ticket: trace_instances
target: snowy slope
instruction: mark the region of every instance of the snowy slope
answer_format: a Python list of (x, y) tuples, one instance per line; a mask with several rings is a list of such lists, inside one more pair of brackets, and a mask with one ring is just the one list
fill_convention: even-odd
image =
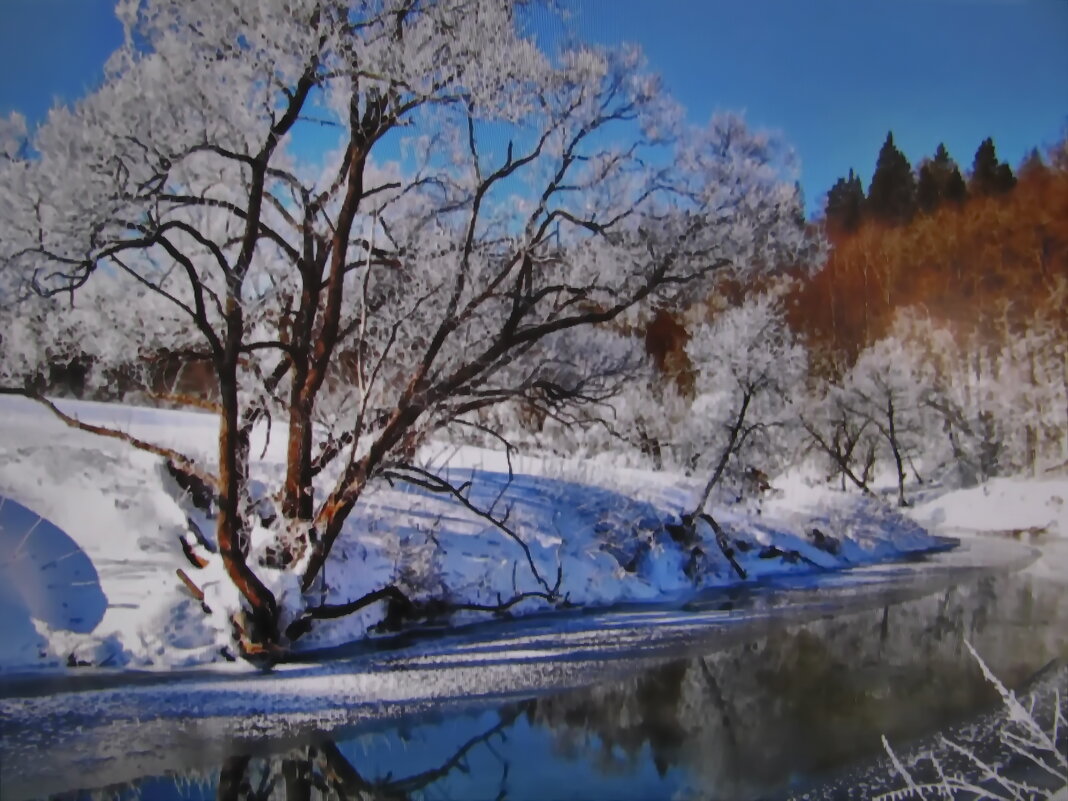
[(934, 532), (956, 537), (975, 536), (1005, 537), (1029, 543), (1041, 550), (1042, 556), (1031, 568), (1031, 572), (1068, 584), (1068, 476), (1050, 478), (1013, 477), (993, 479), (977, 487), (946, 493), (911, 510), (910, 515), (915, 521)]
[[(710, 525), (699, 524), (697, 539), (680, 541), (664, 528), (690, 503), (695, 486), (683, 477), (556, 459), (513, 457), (511, 478), (503, 453), (437, 443), (419, 454), (424, 464), (455, 481), (472, 481), (471, 500), (506, 519), (529, 550), (449, 497), (404, 485), (377, 485), (365, 495), (335, 547), (325, 572), (329, 603), (342, 603), (393, 582), (417, 599), (446, 598), (459, 602), (489, 604), (557, 582), (570, 603), (592, 605), (689, 597), (701, 589), (738, 582), (739, 576), (720, 550)], [(91, 631), (76, 631), (31, 614), (32, 629), (22, 624), (22, 636), (0, 647), (0, 666), (9, 669), (74, 662), (165, 668), (218, 660), (230, 637), (228, 614), (239, 601), (216, 561), (200, 572), (192, 569), (178, 546), (188, 516), (198, 515), (156, 458), (117, 441), (73, 430), (31, 401), (0, 398), (0, 494), (54, 524), (92, 564), (108, 607)], [(938, 545), (920, 526), (877, 504), (855, 497), (794, 486), (762, 511), (739, 506), (715, 512), (748, 581), (776, 574), (816, 572), (895, 558)], [(216, 428), (214, 416), (64, 400), (63, 407), (83, 420), (116, 426), (143, 439), (199, 455), (210, 465)], [(383, 616), (383, 609), (372, 606), (348, 617), (321, 623), (296, 644), (300, 648), (322, 647), (359, 639)], [(300, 602), (293, 576), (258, 566), (259, 573), (291, 609)], [(254, 479), (274, 482), (282, 472), (280, 436), (253, 466)], [(192, 574), (214, 614), (206, 616), (175, 576), (179, 567)], [(18, 542), (33, 533), (0, 507), (3, 536)], [(517, 614), (545, 607), (547, 602), (531, 598), (512, 609)], [(27, 604), (19, 598), (2, 602), (20, 614), (25, 625)], [(454, 618), (454, 623), (483, 616), (472, 611)]]

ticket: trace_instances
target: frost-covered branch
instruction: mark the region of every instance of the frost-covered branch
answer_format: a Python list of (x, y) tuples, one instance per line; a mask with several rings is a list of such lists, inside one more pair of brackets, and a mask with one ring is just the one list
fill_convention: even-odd
[[(1032, 781), (1024, 778), (1004, 764), (994, 764), (983, 758), (972, 748), (942, 737), (941, 745), (962, 759), (962, 768), (947, 773), (933, 754), (922, 755), (914, 760), (914, 770), (908, 770), (883, 736), (883, 744), (895, 771), (905, 782), (904, 788), (876, 796), (877, 801), (895, 801), (907, 799), (1003, 799), (1015, 801), (1032, 801), (1053, 797), (1049, 790), (1068, 788), (1068, 757), (1064, 748), (1062, 701), (1059, 692), (1053, 693), (1053, 715), (1049, 732), (1036, 720), (1035, 712), (1024, 707), (1016, 696), (992, 672), (970, 643), (964, 642), (985, 677), (1002, 699), (1003, 709), (996, 726), (998, 739), (1008, 754), (1016, 756), (1031, 768)], [(919, 768), (929, 761), (938, 777), (935, 781), (917, 780)]]
[[(432, 432), (476, 425), (500, 434), (501, 408), (523, 406), (562, 425), (612, 424), (611, 401), (634, 373), (633, 346), (620, 332), (638, 330), (652, 306), (684, 306), (722, 270), (755, 271), (803, 261), (810, 250), (786, 148), (727, 113), (693, 129), (633, 48), (568, 47), (543, 53), (510, 0), (395, 0), (351, 5), (314, 0), (140, 0), (119, 5), (127, 42), (110, 60), (102, 86), (71, 106), (57, 108), (32, 136), (32, 159), (14, 122), (0, 130), (0, 315), (28, 323), (1, 341), (0, 379), (13, 386), (33, 386), (58, 359), (87, 364), (97, 382), (121, 374), (142, 394), (158, 393), (152, 354), (194, 354), (211, 370), (202, 390), (219, 414), (216, 538), (225, 569), (244, 599), (237, 621), (248, 647), (272, 652), (281, 635), (278, 603), (244, 552), (250, 529), (251, 442), (257, 426), (283, 431), (285, 464), (273, 526), (306, 590), (311, 589), (369, 484), (411, 457)], [(324, 122), (339, 134), (337, 151), (307, 160), (296, 143)], [(764, 431), (747, 419), (738, 438), (748, 446)], [(91, 300), (70, 312), (60, 299)], [(541, 578), (547, 596), (560, 588)]]

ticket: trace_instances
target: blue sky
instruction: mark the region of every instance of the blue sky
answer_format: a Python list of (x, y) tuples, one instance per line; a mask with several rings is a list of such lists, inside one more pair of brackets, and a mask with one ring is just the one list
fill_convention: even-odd
[[(573, 0), (575, 28), (581, 37), (600, 42), (632, 41), (644, 47), (650, 64), (687, 109), (692, 122), (704, 122), (717, 109), (744, 110), (751, 125), (776, 129), (793, 145), (802, 163), (801, 182), (812, 211), (836, 177), (855, 167), (867, 183), (887, 130), (914, 164), (943, 141), (963, 167), (969, 167), (979, 141), (992, 135), (1001, 157), (1014, 165), (1034, 146), (1043, 148), (1060, 138), (1068, 120), (1068, 0), (655, 0)], [(104, 60), (121, 39), (121, 31), (111, 12), (114, 0), (0, 0), (0, 115), (18, 108), (33, 122), (43, 116), (54, 99), (72, 100), (99, 81)]]

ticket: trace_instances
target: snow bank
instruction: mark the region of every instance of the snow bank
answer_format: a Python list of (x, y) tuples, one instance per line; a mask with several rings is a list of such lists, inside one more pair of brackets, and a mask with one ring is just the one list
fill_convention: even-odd
[[(405, 485), (377, 485), (368, 491), (337, 541), (325, 570), (326, 603), (343, 603), (392, 582), (416, 599), (442, 598), (469, 604), (495, 604), (516, 594), (555, 588), (573, 604), (591, 605), (686, 598), (705, 588), (775, 575), (840, 569), (937, 547), (938, 542), (915, 523), (874, 502), (814, 488), (796, 481), (761, 509), (739, 506), (714, 512), (731, 557), (722, 550), (709, 520), (690, 532), (672, 526), (694, 497), (695, 483), (680, 476), (557, 459), (515, 458), (510, 465), (501, 452), (436, 443), (419, 454), (426, 466), (456, 483), (471, 481), (470, 502), (507, 521), (514, 538), (448, 496)], [(11, 618), (12, 637), (0, 646), (0, 669), (80, 663), (168, 668), (219, 660), (230, 641), (229, 615), (240, 603), (216, 556), (203, 570), (193, 570), (179, 546), (192, 518), (210, 538), (212, 522), (192, 507), (157, 458), (116, 441), (72, 430), (32, 401), (0, 398), (0, 494), (47, 521), (3, 519), (8, 541), (34, 540), (35, 532), (54, 531), (69, 543), (66, 553), (83, 555), (107, 604), (92, 626), (72, 627), (40, 613), (17, 597), (4, 603), (23, 612)], [(119, 427), (143, 439), (191, 450), (210, 460), (216, 429), (215, 418), (202, 414), (64, 401), (64, 408), (84, 419)], [(385, 613), (380, 603), (347, 617), (321, 622), (295, 645), (306, 650), (363, 638)], [(293, 574), (256, 565), (257, 572), (290, 611), (302, 602)], [(270, 486), (284, 470), (274, 447), (253, 468), (253, 477)], [(203, 591), (207, 615), (185, 589), (175, 573), (181, 567)], [(47, 590), (62, 604), (74, 598), (76, 581), (60, 587)], [(255, 531), (252, 555), (271, 545), (267, 531)], [(517, 614), (545, 607), (548, 602), (534, 598), (512, 608)], [(472, 611), (454, 618), (454, 623), (482, 616)], [(44, 583), (44, 570), (30, 570)]]
[(1042, 479), (1026, 477), (995, 478), (977, 487), (950, 492), (918, 506), (909, 513), (912, 518), (933, 532), (960, 537), (980, 535), (1006, 537), (1031, 544), (1041, 551), (1042, 557), (1030, 568), (1030, 572), (1068, 585), (1068, 477)]
[(1048, 479), (996, 478), (980, 486), (949, 493), (916, 508), (912, 515), (918, 522), (944, 530), (992, 532), (1039, 537), (1068, 537), (1068, 478)]

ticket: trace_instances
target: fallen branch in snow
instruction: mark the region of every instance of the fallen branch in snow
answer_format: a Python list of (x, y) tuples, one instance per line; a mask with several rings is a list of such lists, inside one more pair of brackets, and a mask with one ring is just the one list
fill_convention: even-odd
[(383, 630), (396, 631), (407, 621), (426, 620), (444, 617), (459, 611), (471, 611), (501, 614), (523, 601), (531, 599), (541, 599), (553, 604), (567, 603), (567, 598), (541, 591), (531, 591), (519, 593), (506, 600), (500, 600), (495, 604), (483, 604), (432, 599), (424, 602), (412, 602), (396, 586), (390, 585), (369, 593), (356, 600), (342, 604), (325, 604), (307, 609), (301, 616), (287, 627), (285, 634), (290, 641), (294, 641), (310, 631), (313, 621), (339, 618), (356, 612), (378, 601), (389, 601), (390, 605), (386, 617), (378, 627)]
[(780, 558), (789, 563), (803, 562), (811, 567), (818, 569), (823, 569), (821, 565), (813, 560), (805, 556), (798, 551), (794, 550), (784, 550), (775, 545), (771, 545), (762, 549), (758, 554), (758, 558), (765, 559)]
[(470, 481), (465, 482), (458, 487), (428, 471), (411, 465), (404, 465), (385, 472), (384, 477), (389, 481), (400, 480), (438, 494), (450, 494), (472, 513), (492, 524), (521, 547), (533, 577), (540, 584), (551, 601), (557, 599), (562, 581), (562, 566), (558, 566), (557, 573), (554, 585), (550, 586), (538, 569), (528, 545), (507, 523), (507, 513), (501, 518), (495, 517), (492, 512), (484, 510), (472, 503), (469, 497)]
[(50, 400), (41, 394), (29, 389), (13, 387), (0, 387), (0, 395), (20, 396), (34, 401), (46, 407), (57, 417), (69, 426), (89, 433), (122, 441), (136, 448), (164, 458), (176, 469), (185, 474), (193, 476), (212, 487), (217, 485), (216, 478), (202, 469), (181, 453), (140, 439), (121, 431), (83, 422), (65, 413)]
[(204, 568), (208, 563), (208, 559), (200, 553), (200, 543), (195, 540), (191, 543), (190, 540), (193, 536), (189, 531), (179, 535), (179, 542), (183, 552), (187, 559), (193, 567), (200, 569)]
[(351, 614), (377, 601), (388, 599), (405, 606), (412, 606), (411, 601), (396, 586), (390, 585), (369, 593), (356, 600), (343, 604), (334, 605), (326, 604), (316, 607), (310, 607), (304, 612), (307, 616), (316, 619), (333, 619)]
[[(538, 591), (521, 592), (506, 601), (495, 604), (456, 603), (448, 602), (443, 602), (443, 609), (450, 611), (478, 611), (494, 613), (502, 613), (522, 601), (534, 598), (542, 599), (552, 603), (560, 603), (560, 596)], [(566, 603), (566, 597), (562, 600)]]
[(313, 620), (336, 619), (356, 612), (378, 601), (387, 600), (391, 602), (390, 611), (387, 615), (387, 621), (410, 613), (414, 606), (404, 593), (393, 585), (388, 585), (350, 602), (342, 604), (327, 604), (307, 608), (302, 615), (288, 626), (285, 633), (288, 639), (295, 640), (309, 631)]
[(211, 608), (206, 604), (204, 593), (189, 577), (182, 568), (178, 568), (175, 573), (193, 597), (200, 603), (203, 610), (206, 614), (211, 614)]
[[(165, 464), (169, 474), (182, 491), (187, 495), (195, 507), (210, 514), (213, 504), (217, 506), (216, 483), (214, 477), (190, 472), (177, 465), (169, 459)], [(204, 536), (197, 531), (197, 538), (208, 547)]]

